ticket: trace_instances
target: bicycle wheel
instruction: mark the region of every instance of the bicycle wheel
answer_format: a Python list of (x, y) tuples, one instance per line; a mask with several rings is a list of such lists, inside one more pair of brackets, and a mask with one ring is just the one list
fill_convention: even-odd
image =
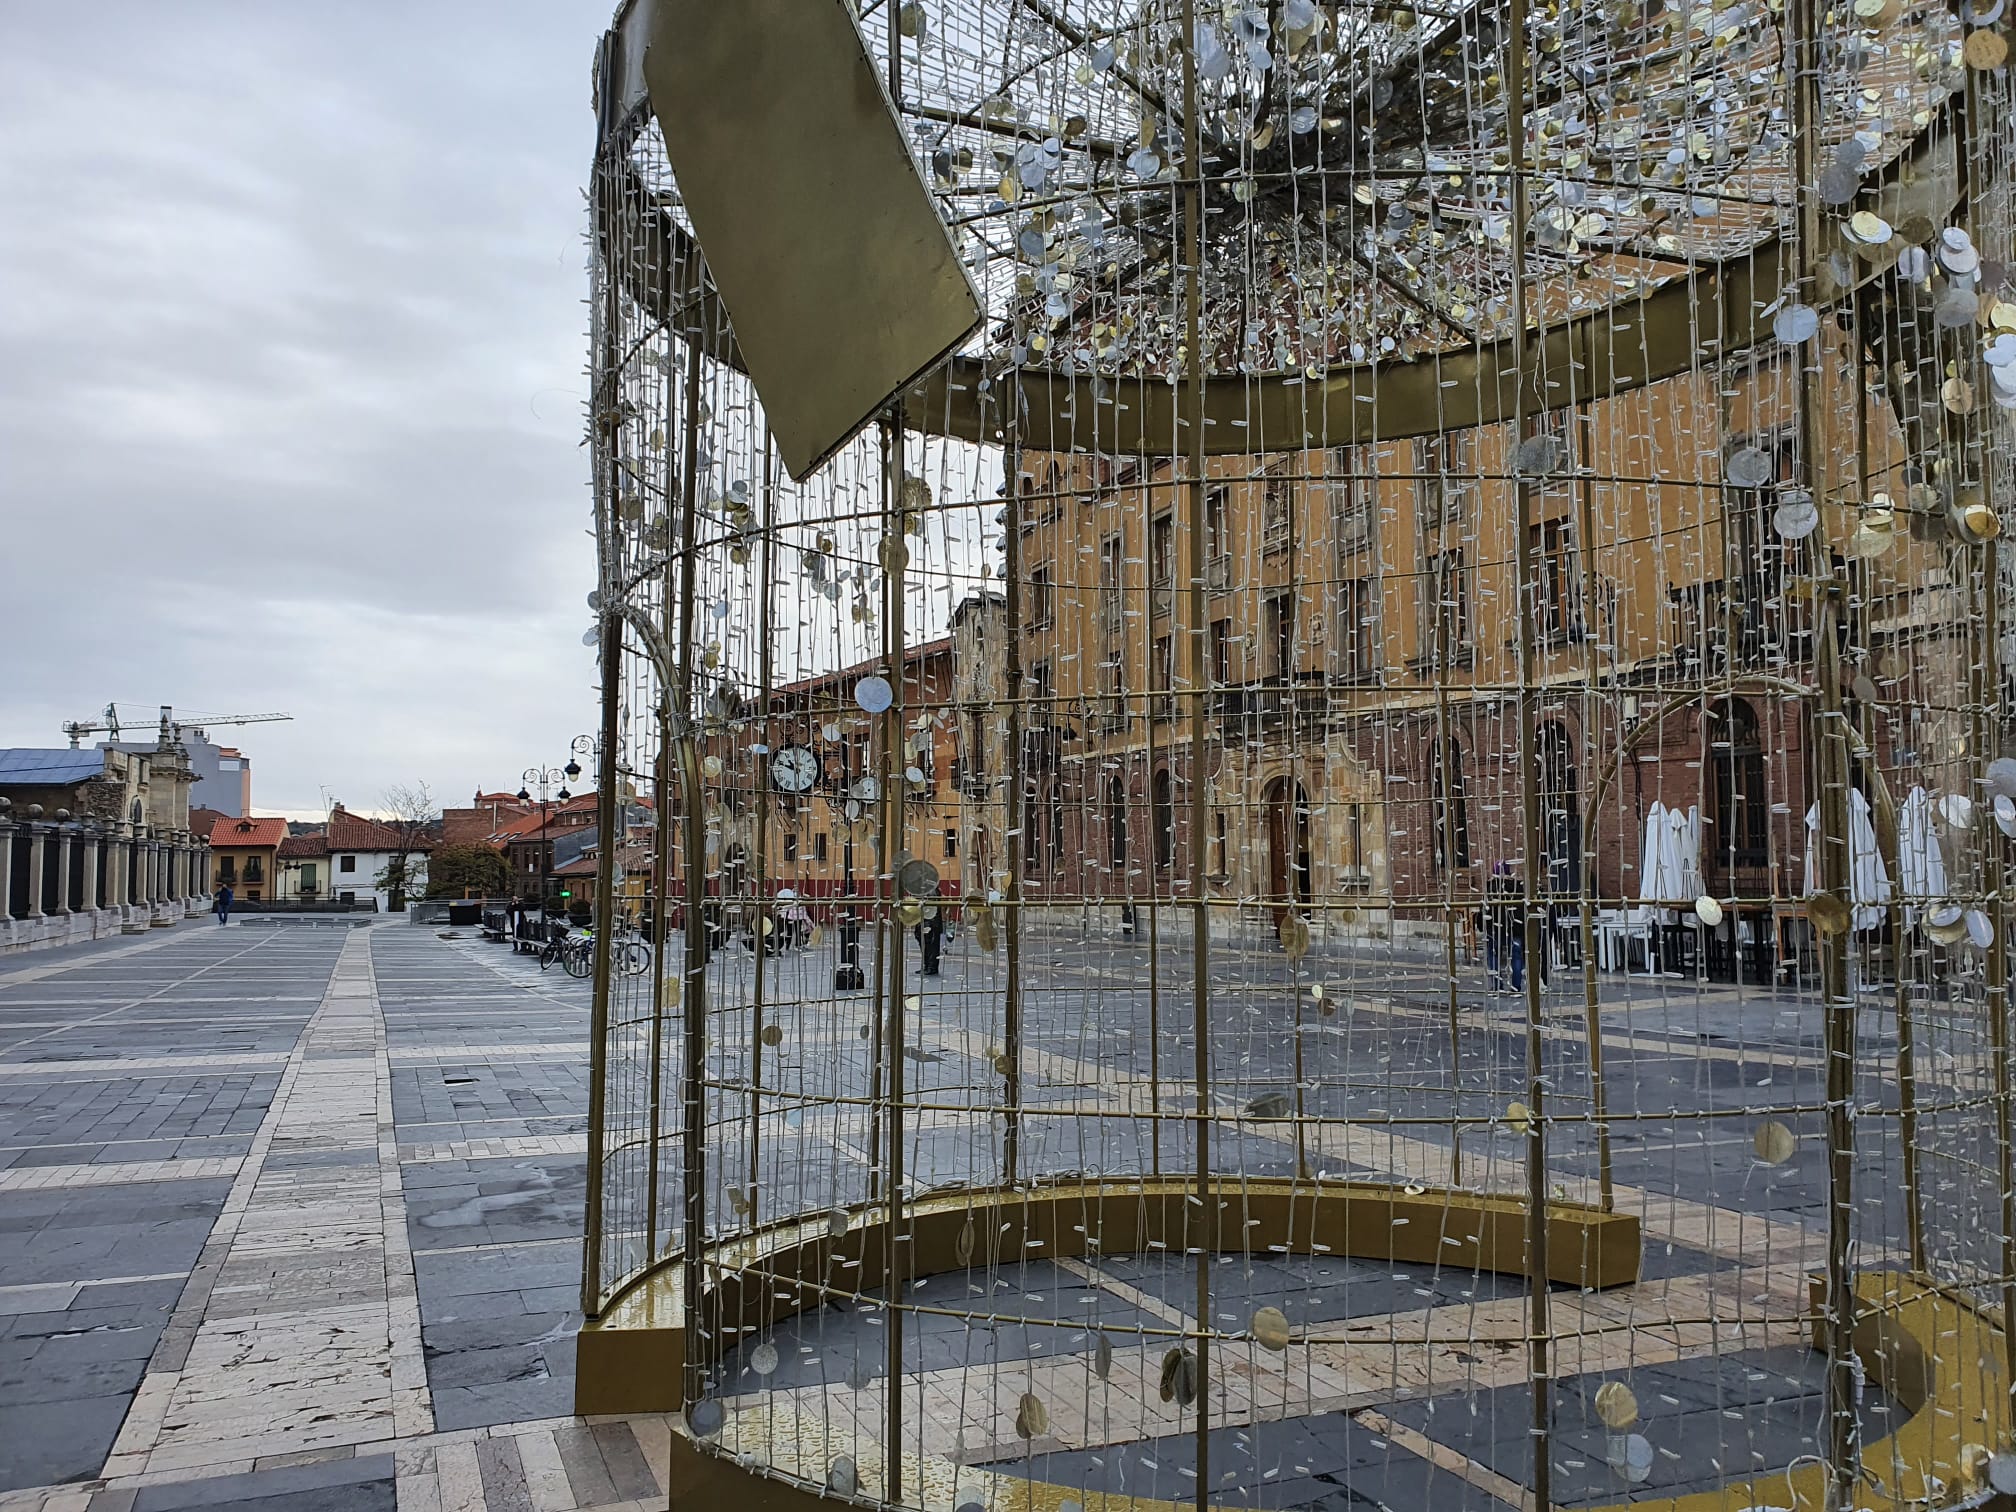
[(578, 978), (587, 978), (593, 971), (592, 941), (581, 940), (565, 953), (563, 963), (569, 975)]
[(642, 975), (649, 970), (651, 959), (651, 947), (640, 941), (624, 941), (619, 947), (618, 961), (620, 970), (627, 975)]
[(549, 940), (538, 952), (538, 960), (543, 973), (560, 956), (560, 946), (558, 942)]

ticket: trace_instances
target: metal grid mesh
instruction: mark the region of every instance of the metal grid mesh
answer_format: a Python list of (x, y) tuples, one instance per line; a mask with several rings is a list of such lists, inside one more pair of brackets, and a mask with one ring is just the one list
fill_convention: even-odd
[[(605, 713), (600, 899), (653, 949), (647, 971), (599, 959), (587, 1311), (683, 1255), (690, 1306), (749, 1256), (687, 1250), (801, 1219), (843, 1231), (943, 1194), (1084, 1178), (1119, 1202), (1148, 1175), (1373, 1182), (1591, 1204), (1642, 1220), (1645, 1275), (1617, 1293), (1550, 1292), (1536, 1232), (1523, 1290), (1459, 1257), (1370, 1309), (1325, 1300), (1377, 1276), (1280, 1269), (1264, 1252), (1200, 1256), (1096, 1259), (1080, 1310), (1059, 1315), (1027, 1256), (969, 1252), (950, 1290), (855, 1288), (839, 1266), (791, 1340), (830, 1369), (773, 1384), (784, 1333), (725, 1341), (685, 1388), (772, 1468), (901, 1501), (932, 1500), (900, 1452), (1116, 1490), (1108, 1470), (1046, 1456), (1195, 1435), (1193, 1474), (1152, 1494), (1247, 1506), (1261, 1493), (1211, 1476), (1256, 1425), (1340, 1410), (1489, 1495), (1585, 1505), (1683, 1484), (1648, 1414), (1649, 1480), (1621, 1433), (1591, 1455), (1561, 1412), (1638, 1368), (1703, 1363), (1724, 1428), (1707, 1480), (1732, 1483), (1818, 1456), (1842, 1505), (1903, 1480), (1861, 1448), (1898, 1424), (1841, 1339), (1856, 1276), (1902, 1268), (1998, 1308), (2011, 1285), (2004, 872), (2015, 817), (1997, 528), (2015, 386), (2005, 75), (1974, 14), (1898, 5), (1392, 9), (945, 2), (867, 14), (862, 26), (993, 320), (968, 390), (890, 413), (803, 484), (782, 477), (753, 386), (727, 363), (668, 166), (648, 117), (609, 112), (595, 174), (593, 451)], [(1755, 1350), (1807, 1345), (1838, 1324), (1801, 1454), (1745, 1436)], [(1534, 1403), (1518, 1455), (1492, 1457), (1477, 1404), (1514, 1390)], [(1171, 1350), (1200, 1369), (1196, 1402), (1155, 1389)], [(1264, 1305), (1296, 1322), (1290, 1347), (1274, 1349)]]

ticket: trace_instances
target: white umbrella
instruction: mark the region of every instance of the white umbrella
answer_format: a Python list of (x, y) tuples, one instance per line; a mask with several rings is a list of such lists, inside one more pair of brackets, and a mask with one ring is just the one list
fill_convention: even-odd
[(1677, 807), (1668, 810), (1668, 840), (1675, 890), (1667, 896), (1683, 901), (1699, 898), (1703, 891), (1700, 867), (1701, 824), (1698, 807), (1690, 806), (1683, 816)]
[(1667, 838), (1668, 834), (1667, 810), (1661, 802), (1655, 801), (1647, 814), (1640, 859), (1641, 884), (1640, 899), (1648, 902), (1662, 901), (1671, 895), (1666, 889)]
[(1904, 919), (1907, 926), (1913, 922), (1917, 906), (1943, 899), (1947, 895), (1948, 881), (1942, 853), (1932, 826), (1932, 803), (1923, 786), (1913, 786), (1900, 811), (1898, 821), (1899, 865), (1898, 889), (1906, 903)]
[[(1853, 927), (1858, 932), (1879, 929), (1891, 892), (1890, 880), (1878, 847), (1870, 806), (1860, 789), (1851, 791), (1850, 842), (1851, 860), (1851, 900), (1854, 906)], [(1805, 820), (1808, 834), (1805, 862), (1805, 887), (1809, 895), (1819, 890), (1819, 820), (1817, 805), (1810, 806)]]

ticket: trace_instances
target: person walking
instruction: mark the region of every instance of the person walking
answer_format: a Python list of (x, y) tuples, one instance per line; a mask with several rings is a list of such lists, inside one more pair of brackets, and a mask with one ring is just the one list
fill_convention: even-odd
[(227, 881), (220, 885), (215, 895), (213, 909), (220, 927), (227, 925), (230, 912), (235, 896), (232, 884)]
[(914, 929), (922, 951), (921, 975), (933, 977), (940, 975), (941, 952), (944, 935), (944, 922), (941, 910), (936, 906), (928, 906), (926, 916)]
[(1495, 868), (1486, 888), (1487, 896), (1481, 923), (1485, 940), (1487, 967), (1491, 992), (1522, 990), (1524, 981), (1525, 947), (1520, 888), (1509, 867), (1501, 861)]

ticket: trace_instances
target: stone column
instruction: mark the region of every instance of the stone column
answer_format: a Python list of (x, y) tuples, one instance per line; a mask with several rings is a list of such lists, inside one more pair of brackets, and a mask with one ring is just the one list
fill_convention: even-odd
[(100, 835), (94, 830), (88, 830), (80, 835), (82, 878), (82, 911), (93, 918), (95, 931), (95, 919), (99, 906), (100, 853)]
[(58, 822), (54, 829), (56, 867), (55, 872), (54, 895), (49, 911), (53, 916), (68, 916), (72, 911), (69, 904), (73, 871), (73, 831), (66, 821), (68, 816), (59, 811)]
[(12, 878), (15, 826), (7, 814), (0, 811), (0, 925), (12, 920)]
[(35, 806), (31, 806), (31, 821), (28, 827), (28, 885), (26, 918), (39, 920), (44, 914), (43, 904), (46, 892), (45, 826), (33, 821), (32, 813)]
[(151, 861), (151, 848), (141, 828), (136, 824), (133, 843), (133, 861), (132, 900), (135, 905), (144, 908), (151, 902), (149, 890)]

